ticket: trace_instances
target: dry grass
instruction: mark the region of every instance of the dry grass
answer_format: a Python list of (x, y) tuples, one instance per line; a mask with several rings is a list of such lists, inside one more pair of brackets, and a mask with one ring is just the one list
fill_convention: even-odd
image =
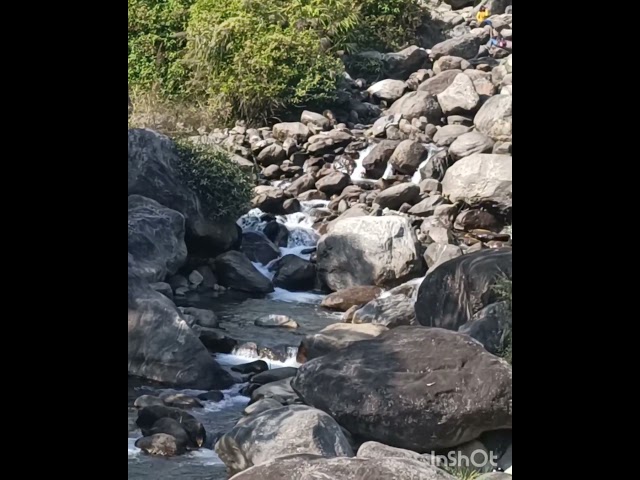
[(205, 134), (220, 126), (220, 122), (217, 110), (197, 102), (187, 103), (176, 100), (169, 100), (153, 92), (144, 92), (130, 91), (131, 104), (128, 122), (128, 128), (147, 128), (155, 130), (173, 138), (191, 135)]

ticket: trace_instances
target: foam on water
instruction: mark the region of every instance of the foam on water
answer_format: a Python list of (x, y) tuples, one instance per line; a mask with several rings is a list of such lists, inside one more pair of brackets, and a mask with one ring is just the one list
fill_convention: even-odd
[[(291, 351), (288, 352), (288, 357), (286, 361), (282, 362), (260, 357), (255, 355), (248, 354), (241, 350), (237, 350), (232, 354), (218, 354), (215, 359), (222, 365), (232, 366), (236, 365), (240, 365), (258, 360), (263, 360), (268, 364), (270, 369), (288, 367), (298, 367), (300, 364), (296, 361), (297, 349), (291, 347)], [(242, 398), (247, 398), (245, 397), (239, 396)]]
[(298, 303), (314, 305), (316, 304), (320, 304), (325, 297), (325, 295), (308, 292), (293, 292), (279, 288), (275, 288), (275, 292), (266, 297), (272, 300), (288, 303)]

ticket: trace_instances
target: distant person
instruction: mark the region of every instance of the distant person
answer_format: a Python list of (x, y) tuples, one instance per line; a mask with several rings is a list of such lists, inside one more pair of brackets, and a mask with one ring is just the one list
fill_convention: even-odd
[(486, 7), (487, 6), (481, 6), (479, 10), (476, 15), (476, 18), (478, 26), (482, 26), (483, 22), (490, 16), (490, 13)]

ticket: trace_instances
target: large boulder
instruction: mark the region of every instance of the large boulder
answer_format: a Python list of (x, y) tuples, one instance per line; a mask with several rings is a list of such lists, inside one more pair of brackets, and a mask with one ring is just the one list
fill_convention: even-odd
[(297, 358), (298, 362), (302, 363), (327, 354), (334, 351), (346, 348), (356, 342), (373, 338), (383, 333), (388, 330), (385, 326), (380, 325), (364, 324), (360, 325), (341, 323), (330, 325), (319, 332), (305, 337), (302, 341), (300, 345)]
[(383, 191), (375, 198), (374, 203), (380, 205), (381, 208), (388, 208), (392, 210), (399, 210), (403, 204), (408, 204), (413, 205), (420, 199), (420, 187), (413, 183), (401, 183)]
[(250, 261), (259, 263), (266, 265), (280, 256), (280, 250), (273, 242), (269, 240), (265, 234), (258, 232), (249, 231), (243, 233), (242, 244), (242, 252), (248, 257)]
[(254, 189), (254, 196), (251, 202), (253, 208), (257, 208), (266, 213), (270, 213), (276, 215), (283, 215), (287, 213), (284, 205), (288, 198), (284, 191), (280, 188), (269, 186), (259, 186)]
[(215, 265), (220, 284), (228, 288), (249, 293), (260, 294), (265, 294), (272, 293), (274, 289), (272, 282), (258, 271), (244, 253), (234, 251), (230, 251), (215, 258)]
[(273, 165), (280, 165), (287, 157), (286, 152), (283, 147), (275, 143), (274, 143), (264, 148), (257, 156), (257, 161), (261, 166), (267, 167)]
[(442, 147), (451, 145), (458, 137), (467, 133), (472, 129), (463, 125), (455, 124), (451, 125), (446, 125), (440, 128), (435, 134), (433, 138), (434, 141), (437, 145)]
[(303, 144), (311, 137), (311, 132), (305, 124), (300, 122), (286, 122), (284, 123), (280, 123), (273, 126), (273, 137), (283, 143), (288, 139), (292, 139), (299, 145)]
[(316, 180), (312, 174), (306, 174), (301, 176), (293, 182), (289, 186), (286, 190), (287, 194), (291, 195), (292, 197), (296, 197), (302, 193), (311, 190), (315, 188)]
[(422, 275), (424, 267), (417, 239), (409, 220), (401, 216), (367, 217), (347, 218), (336, 223), (329, 234), (320, 239), (317, 254), (318, 277), (332, 290), (336, 291), (354, 286), (374, 285), (382, 287), (396, 286), (410, 279)]
[(356, 287), (348, 288), (331, 294), (324, 298), (321, 304), (322, 307), (332, 310), (335, 310), (345, 312), (354, 306), (361, 306), (368, 303), (378, 297), (382, 292), (381, 288), (373, 286), (358, 286)]
[(296, 255), (290, 254), (283, 257), (276, 262), (272, 268), (275, 274), (273, 281), (275, 286), (291, 291), (306, 291), (314, 289), (316, 278), (316, 268), (314, 264)]
[(133, 260), (129, 255), (128, 296), (128, 374), (181, 388), (216, 389), (227, 389), (233, 384), (233, 378), (215, 362), (205, 347), (184, 320), (174, 304), (165, 296), (151, 289), (147, 282), (140, 278), (131, 267)]
[(480, 98), (471, 79), (463, 73), (457, 75), (451, 85), (441, 93), (436, 96), (445, 115), (462, 114), (473, 112), (477, 107), (480, 101)]
[(306, 148), (308, 153), (313, 156), (321, 156), (328, 153), (332, 153), (336, 149), (349, 145), (354, 139), (353, 135), (343, 130), (334, 129), (328, 132), (324, 132), (321, 134), (315, 135), (309, 138), (309, 146)]
[(313, 125), (323, 130), (329, 130), (331, 124), (330, 120), (326, 117), (319, 113), (314, 112), (305, 110), (301, 115), (301, 121), (305, 126)]
[(319, 410), (305, 406), (297, 405), (274, 409), (270, 409), (254, 416), (250, 416), (222, 437), (215, 445), (215, 450), (232, 475), (256, 465), (267, 463), (275, 458), (293, 454), (313, 454), (325, 457), (350, 457), (355, 454), (339, 425), (327, 414)]
[(402, 294), (391, 295), (383, 296), (373, 300), (355, 312), (352, 320), (354, 324), (368, 324), (379, 325), (391, 328), (416, 324), (416, 318), (414, 306), (414, 301), (410, 298)]
[(508, 348), (512, 329), (512, 314), (507, 302), (498, 302), (485, 307), (474, 315), (471, 320), (460, 327), (459, 332), (466, 334), (482, 343), (486, 350), (494, 354), (502, 354)]
[(480, 39), (472, 33), (466, 33), (466, 34), (446, 40), (433, 46), (431, 50), (431, 56), (436, 60), (443, 56), (454, 56), (461, 57), (465, 59), (470, 59), (474, 57), (478, 51), (480, 44)]
[(366, 172), (367, 178), (377, 179), (381, 178), (385, 172), (388, 162), (399, 145), (400, 142), (392, 140), (383, 140), (376, 145), (367, 155), (363, 160), (362, 165)]
[(473, 131), (458, 136), (451, 144), (449, 150), (449, 155), (456, 161), (472, 155), (476, 153), (488, 153), (492, 151), (495, 142), (481, 132)]
[(456, 330), (471, 320), (473, 316), (485, 307), (497, 300), (494, 286), (498, 280), (504, 276), (511, 278), (512, 272), (512, 249), (488, 249), (455, 258), (440, 265), (427, 275), (420, 287), (415, 307), (417, 319), (421, 325)]
[(399, 448), (425, 453), (435, 450), (454, 447), (475, 439), (485, 432), (512, 428), (512, 369), (505, 361), (487, 352), (479, 342), (459, 333), (437, 328), (399, 327), (370, 340), (356, 342), (349, 347), (329, 354), (302, 365), (291, 385), (305, 403), (328, 413), (353, 435), (364, 441), (375, 441)]
[(403, 81), (400, 80), (386, 79), (372, 85), (367, 91), (373, 97), (391, 103), (402, 97), (407, 89), (407, 84)]
[(474, 154), (455, 163), (447, 170), (442, 183), (444, 196), (448, 197), (452, 203), (461, 201), (470, 206), (485, 206), (498, 209), (502, 211), (509, 211), (512, 207), (512, 186), (513, 178), (512, 157), (508, 155), (480, 154)]
[(405, 80), (413, 73), (422, 68), (428, 60), (428, 54), (426, 50), (414, 45), (406, 48), (400, 52), (388, 53), (382, 55), (382, 59), (388, 72), (390, 77), (397, 79)]
[(406, 175), (413, 175), (424, 160), (426, 160), (429, 154), (429, 150), (424, 144), (410, 140), (405, 140), (399, 144), (393, 153), (390, 159), (390, 162), (395, 170)]
[(341, 193), (343, 189), (351, 183), (350, 175), (337, 171), (333, 171), (316, 182), (316, 189), (330, 197), (330, 196)]
[(392, 115), (401, 114), (403, 118), (410, 121), (416, 118), (425, 117), (429, 123), (437, 124), (441, 124), (442, 111), (440, 105), (435, 97), (429, 93), (424, 91), (417, 91), (406, 94), (400, 99), (396, 101), (386, 113), (388, 115)]
[(474, 121), (477, 130), (486, 135), (495, 141), (506, 142), (512, 140), (512, 95), (505, 95), (501, 94), (492, 97), (482, 106), (475, 116)]
[(297, 455), (276, 459), (262, 465), (256, 466), (234, 476), (231, 480), (268, 480), (285, 479), (308, 480), (324, 479), (333, 480), (456, 480), (453, 476), (437, 468), (416, 460), (405, 458), (325, 458), (312, 455)]
[(183, 215), (176, 211), (165, 207), (153, 200), (137, 195), (130, 195), (128, 199), (128, 251), (132, 256), (134, 260), (132, 267), (137, 275), (152, 283), (163, 281), (167, 276), (177, 273), (178, 269), (184, 265), (187, 257), (187, 248), (184, 241), (185, 227), (185, 220)]
[(191, 255), (214, 256), (227, 250), (237, 243), (239, 236), (234, 220), (220, 220), (212, 221), (204, 211), (196, 194), (183, 183), (177, 169), (180, 160), (176, 151), (175, 144), (167, 137), (151, 130), (141, 129), (129, 129), (128, 134), (128, 195), (140, 195), (154, 200), (166, 207), (182, 214), (185, 218), (185, 241)]
[(418, 88), (419, 91), (423, 91), (435, 96), (436, 96), (444, 91), (451, 85), (458, 74), (462, 73), (462, 70), (455, 69), (453, 70), (447, 70), (424, 81)]

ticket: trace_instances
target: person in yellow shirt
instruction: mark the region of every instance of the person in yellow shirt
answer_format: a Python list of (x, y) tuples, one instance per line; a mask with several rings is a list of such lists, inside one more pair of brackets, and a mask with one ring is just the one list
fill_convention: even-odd
[(476, 19), (478, 23), (478, 26), (481, 26), (484, 21), (490, 16), (490, 14), (486, 7), (487, 6), (481, 6), (479, 10), (476, 15)]

